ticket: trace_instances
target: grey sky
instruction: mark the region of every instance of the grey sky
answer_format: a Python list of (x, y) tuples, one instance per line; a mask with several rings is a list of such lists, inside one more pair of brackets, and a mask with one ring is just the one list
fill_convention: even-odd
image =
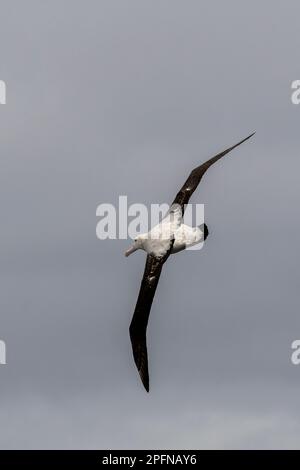
[[(7, 366), (0, 366), (0, 448), (299, 448), (300, 422), (299, 402), (300, 368), (291, 364), (291, 342), (300, 337), (299, 290), (299, 129), (300, 107), (291, 104), (291, 82), (299, 78), (299, 1), (271, 2), (149, 0), (51, 1), (1, 1), (0, 58), (0, 78), (7, 83), (7, 105), (0, 105), (1, 135), (0, 209), (1, 219), (1, 255), (0, 338), (7, 342)], [(150, 362), (151, 394), (144, 393), (133, 363), (128, 332), (146, 256), (141, 251), (126, 260), (123, 254), (130, 241), (97, 241), (95, 234), (97, 205), (102, 202), (116, 203), (120, 194), (127, 194), (129, 203), (170, 202), (190, 170), (210, 156), (255, 131), (257, 136), (210, 169), (191, 201), (204, 203), (210, 234), (203, 251), (182, 253), (170, 259), (165, 267), (151, 313), (148, 338)]]

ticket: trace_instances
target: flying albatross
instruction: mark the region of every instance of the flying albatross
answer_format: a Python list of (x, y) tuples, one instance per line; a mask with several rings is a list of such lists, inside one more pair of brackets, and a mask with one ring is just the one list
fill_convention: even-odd
[(139, 235), (134, 241), (133, 245), (124, 254), (128, 256), (135, 251), (142, 248), (147, 254), (145, 269), (133, 317), (129, 329), (133, 352), (134, 360), (143, 384), (147, 392), (149, 392), (149, 379), (146, 334), (148, 320), (153, 300), (163, 266), (170, 254), (178, 252), (188, 247), (204, 241), (207, 237), (209, 232), (206, 224), (202, 224), (202, 226), (193, 228), (183, 224), (183, 218), (185, 207), (194, 191), (195, 191), (203, 176), (210, 166), (254, 135), (253, 133), (238, 143), (213, 157), (194, 169), (192, 171), (180, 190), (177, 194), (166, 217), (157, 225), (147, 233)]

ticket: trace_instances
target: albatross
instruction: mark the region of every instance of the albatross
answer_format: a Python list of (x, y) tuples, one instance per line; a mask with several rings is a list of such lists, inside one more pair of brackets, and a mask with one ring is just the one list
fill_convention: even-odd
[(146, 251), (147, 255), (145, 267), (140, 289), (136, 305), (129, 330), (133, 353), (134, 360), (141, 379), (145, 389), (149, 393), (149, 378), (146, 333), (150, 311), (163, 266), (171, 254), (176, 253), (205, 240), (209, 233), (206, 223), (198, 227), (191, 227), (184, 224), (183, 219), (185, 207), (194, 192), (198, 186), (203, 176), (210, 166), (253, 136), (255, 132), (236, 144), (223, 151), (192, 170), (187, 179), (177, 194), (165, 218), (147, 233), (141, 234), (135, 239), (133, 244), (124, 254), (128, 256), (139, 249)]

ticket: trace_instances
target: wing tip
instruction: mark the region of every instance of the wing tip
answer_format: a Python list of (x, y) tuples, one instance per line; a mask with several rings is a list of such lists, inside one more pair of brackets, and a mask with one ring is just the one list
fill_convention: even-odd
[(250, 138), (256, 134), (256, 131), (255, 131), (251, 133), (248, 138)]
[(241, 145), (239, 144), (243, 143), (252, 137), (256, 134), (256, 131), (253, 132), (248, 136), (241, 141), (240, 142), (238, 145)]
[(139, 375), (143, 385), (147, 393), (149, 393), (149, 388), (150, 390), (149, 383), (149, 378), (148, 367), (148, 363), (146, 366), (146, 369), (138, 369)]
[(149, 385), (149, 379), (148, 381), (144, 380), (144, 379), (141, 375), (140, 373), (140, 376), (144, 387), (147, 393), (149, 393), (150, 388)]
[(234, 149), (242, 144), (248, 140), (256, 134), (256, 131), (255, 131), (248, 136), (240, 141), (236, 144), (231, 147), (223, 152), (222, 152), (212, 159), (209, 161), (213, 160), (217, 161), (220, 158), (230, 152)]
[(132, 345), (132, 349), (134, 361), (135, 364), (142, 383), (148, 394), (149, 392), (149, 378), (148, 365), (147, 348), (145, 343), (144, 348), (145, 346), (144, 353), (145, 351), (144, 361), (141, 362), (141, 358), (138, 353), (135, 346), (135, 341), (133, 329), (132, 324), (131, 324), (129, 329), (130, 337)]

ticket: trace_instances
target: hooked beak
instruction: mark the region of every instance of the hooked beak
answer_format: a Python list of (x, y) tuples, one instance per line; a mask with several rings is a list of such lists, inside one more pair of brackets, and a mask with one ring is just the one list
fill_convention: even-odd
[(125, 256), (127, 257), (137, 250), (138, 248), (134, 246), (130, 247), (127, 251), (126, 249)]

